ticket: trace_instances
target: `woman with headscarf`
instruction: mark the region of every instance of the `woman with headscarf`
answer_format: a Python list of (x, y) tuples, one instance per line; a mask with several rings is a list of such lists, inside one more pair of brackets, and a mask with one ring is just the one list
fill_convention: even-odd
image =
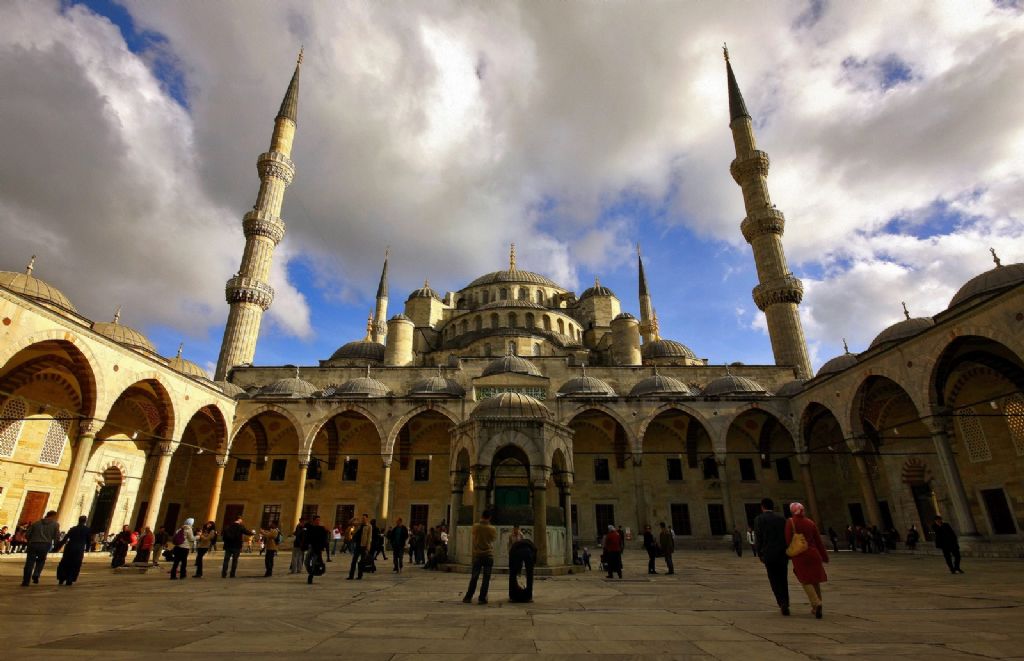
[(180, 567), (180, 579), (185, 579), (187, 576), (186, 571), (188, 555), (195, 543), (194, 533), (192, 527), (194, 523), (194, 518), (187, 518), (184, 523), (175, 533), (172, 539), (173, 548), (172, 553), (173, 560), (170, 579), (175, 581), (178, 577)]
[(812, 614), (820, 620), (823, 614), (820, 584), (828, 581), (823, 564), (829, 562), (828, 553), (814, 521), (805, 516), (805, 509), (802, 504), (795, 502), (790, 504), (791, 517), (785, 526), (785, 536), (787, 544), (791, 543), (795, 534), (800, 533), (806, 541), (806, 550), (791, 558), (794, 573), (808, 597)]
[(111, 567), (115, 569), (125, 565), (127, 554), (131, 546), (132, 533), (128, 525), (124, 525), (121, 532), (117, 534), (112, 543), (113, 549)]

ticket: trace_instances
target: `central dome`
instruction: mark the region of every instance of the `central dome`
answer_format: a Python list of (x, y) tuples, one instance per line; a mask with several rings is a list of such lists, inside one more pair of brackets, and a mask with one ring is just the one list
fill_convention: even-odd
[(522, 283), (547, 286), (556, 288), (560, 288), (558, 285), (546, 277), (533, 272), (517, 269), (497, 271), (478, 277), (467, 286), (472, 287), (491, 284), (506, 283)]
[(333, 353), (329, 360), (349, 360), (370, 361), (380, 363), (384, 361), (385, 346), (381, 343), (365, 340), (348, 342)]
[(482, 401), (472, 413), (471, 417), (475, 419), (514, 419), (547, 420), (551, 418), (551, 413), (542, 402), (531, 396), (525, 394), (512, 392), (504, 392)]
[(647, 359), (668, 358), (679, 358), (696, 359), (695, 355), (687, 346), (673, 340), (663, 339), (659, 339), (642, 344), (641, 351), (642, 357)]
[(481, 376), (488, 376), (506, 373), (512, 373), (523, 374), (533, 376), (543, 376), (536, 366), (526, 360), (515, 355), (510, 354), (497, 359), (491, 362), (482, 372)]

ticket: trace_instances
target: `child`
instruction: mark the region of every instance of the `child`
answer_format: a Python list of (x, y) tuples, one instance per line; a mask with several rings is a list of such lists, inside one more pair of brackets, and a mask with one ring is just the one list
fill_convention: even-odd
[(592, 570), (590, 559), (591, 557), (588, 546), (583, 548), (582, 557), (583, 564), (587, 570)]

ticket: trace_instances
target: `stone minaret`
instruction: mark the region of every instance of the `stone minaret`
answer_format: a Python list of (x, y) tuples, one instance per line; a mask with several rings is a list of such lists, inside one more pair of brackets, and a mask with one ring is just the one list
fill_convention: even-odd
[(641, 255), (639, 243), (637, 246), (638, 267), (639, 275), (639, 296), (640, 316), (641, 316), (639, 329), (644, 344), (658, 339), (657, 335), (654, 311), (651, 297), (649, 291)]
[(785, 223), (784, 216), (771, 202), (767, 186), (769, 159), (765, 152), (757, 150), (751, 119), (738, 86), (725, 48), (730, 114), (730, 122), (736, 153), (730, 167), (731, 174), (742, 190), (746, 215), (741, 225), (743, 236), (752, 247), (759, 283), (752, 291), (754, 303), (765, 313), (776, 365), (795, 366), (798, 378), (812, 377), (804, 335), (798, 309), (803, 293), (802, 282), (789, 272), (781, 240)]
[(389, 250), (386, 250), (384, 263), (376, 295), (376, 305), (373, 322), (373, 330), (371, 340), (377, 343), (384, 344), (387, 336), (388, 272), (388, 266)]
[(214, 380), (224, 380), (229, 370), (235, 365), (251, 363), (254, 356), (263, 312), (269, 308), (273, 300), (274, 290), (268, 283), (273, 251), (285, 235), (285, 223), (280, 217), (285, 189), (292, 181), (295, 171), (294, 164), (290, 158), (296, 126), (300, 71), (303, 56), (301, 51), (287, 91), (275, 120), (270, 149), (258, 157), (257, 165), (261, 182), (256, 204), (243, 218), (243, 227), (246, 243), (239, 271), (226, 283), (225, 294), (230, 308)]

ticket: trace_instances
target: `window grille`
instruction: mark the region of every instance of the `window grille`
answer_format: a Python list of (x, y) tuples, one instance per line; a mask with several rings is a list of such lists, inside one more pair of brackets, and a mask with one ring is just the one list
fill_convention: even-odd
[(974, 463), (992, 460), (992, 455), (988, 442), (975, 409), (970, 407), (958, 411), (957, 422), (962, 440), (966, 449), (969, 460)]
[(67, 412), (61, 411), (58, 416), (52, 419), (44, 439), (44, 444), (39, 456), (39, 463), (53, 465), (59, 465), (66, 445), (71, 421)]
[(18, 441), (24, 424), (24, 420), (27, 416), (27, 406), (25, 400), (21, 398), (12, 398), (7, 401), (0, 415), (0, 456), (7, 457), (13, 456)]
[(1007, 399), (1005, 403), (1005, 413), (1012, 443), (1018, 456), (1024, 456), (1024, 397), (1018, 394)]

